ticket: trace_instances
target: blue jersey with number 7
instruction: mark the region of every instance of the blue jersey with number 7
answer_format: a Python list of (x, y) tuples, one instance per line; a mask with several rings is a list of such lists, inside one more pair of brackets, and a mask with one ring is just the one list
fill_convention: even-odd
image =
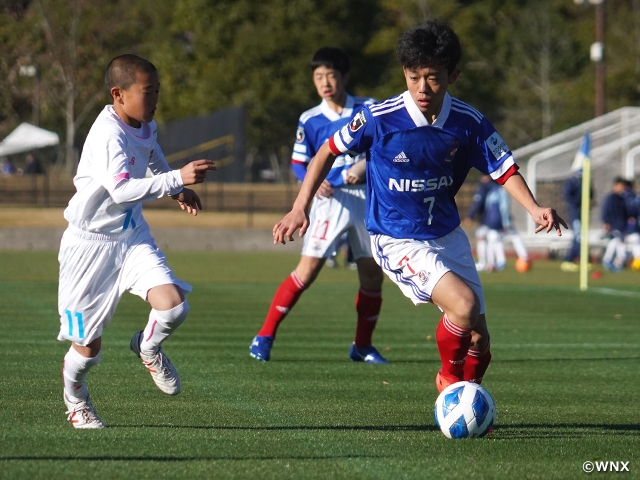
[(455, 196), (471, 168), (475, 168), (502, 184), (518, 169), (508, 147), (488, 120), (475, 109), (446, 93), (441, 110), (434, 124), (429, 124), (410, 96), (409, 91), (380, 103), (366, 107), (355, 115), (350, 122), (330, 138), (329, 144), (334, 155), (368, 153), (367, 176), (367, 227), (370, 233), (387, 235), (396, 238), (427, 240), (442, 237), (458, 227), (460, 222)]

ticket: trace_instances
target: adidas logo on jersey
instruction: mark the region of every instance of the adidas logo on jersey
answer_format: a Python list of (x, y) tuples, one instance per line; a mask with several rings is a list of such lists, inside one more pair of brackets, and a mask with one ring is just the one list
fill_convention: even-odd
[(394, 156), (393, 162), (396, 163), (405, 163), (410, 162), (410, 160), (402, 150), (395, 158)]

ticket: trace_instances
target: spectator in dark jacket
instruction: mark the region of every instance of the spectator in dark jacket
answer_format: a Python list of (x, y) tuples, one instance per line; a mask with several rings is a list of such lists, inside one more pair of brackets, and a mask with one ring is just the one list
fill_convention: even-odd
[(624, 268), (627, 258), (627, 249), (624, 240), (628, 225), (628, 220), (631, 215), (628, 208), (628, 204), (626, 194), (628, 181), (620, 177), (615, 177), (613, 184), (612, 192), (607, 195), (603, 202), (601, 214), (601, 218), (603, 222), (603, 227), (610, 239), (607, 245), (602, 261), (603, 265), (607, 270), (614, 271), (620, 271)]

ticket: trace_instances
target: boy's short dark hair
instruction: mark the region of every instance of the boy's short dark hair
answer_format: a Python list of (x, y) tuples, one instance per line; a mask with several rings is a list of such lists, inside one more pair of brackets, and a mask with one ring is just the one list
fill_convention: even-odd
[(312, 59), (310, 64), (312, 72), (316, 69), (322, 66), (340, 71), (343, 76), (350, 72), (350, 63), (348, 58), (344, 52), (341, 49), (333, 47), (323, 47), (316, 51)]
[(105, 74), (105, 86), (109, 92), (114, 87), (119, 87), (126, 90), (136, 81), (136, 73), (141, 71), (148, 74), (157, 73), (156, 67), (149, 61), (143, 58), (133, 54), (124, 54), (113, 58), (107, 67)]
[(431, 66), (442, 66), (447, 68), (449, 73), (453, 72), (461, 58), (462, 52), (459, 38), (451, 28), (438, 20), (431, 20), (404, 33), (400, 37), (397, 48), (397, 55), (403, 67), (410, 69), (424, 68)]

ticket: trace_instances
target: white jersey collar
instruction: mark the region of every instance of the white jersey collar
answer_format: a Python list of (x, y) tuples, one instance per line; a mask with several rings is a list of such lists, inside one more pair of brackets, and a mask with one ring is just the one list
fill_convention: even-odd
[(427, 126), (431, 126), (439, 128), (442, 128), (448, 117), (450, 112), (452, 99), (450, 95), (446, 92), (443, 102), (441, 110), (433, 124), (429, 124), (429, 123), (424, 115), (420, 110), (413, 100), (409, 91), (405, 91), (402, 95), (406, 110), (414, 122), (417, 127)]
[(147, 140), (151, 138), (152, 129), (150, 123), (141, 123), (141, 128), (135, 128), (125, 123), (119, 116), (116, 112), (112, 105), (106, 105), (105, 110), (111, 117), (115, 119), (120, 126), (125, 130), (129, 132), (136, 137), (142, 140)]
[(320, 106), (322, 112), (327, 118), (333, 122), (338, 120), (341, 118), (351, 118), (353, 110), (354, 102), (354, 97), (346, 93), (346, 102), (341, 114), (339, 114), (330, 108), (327, 101), (324, 98)]

